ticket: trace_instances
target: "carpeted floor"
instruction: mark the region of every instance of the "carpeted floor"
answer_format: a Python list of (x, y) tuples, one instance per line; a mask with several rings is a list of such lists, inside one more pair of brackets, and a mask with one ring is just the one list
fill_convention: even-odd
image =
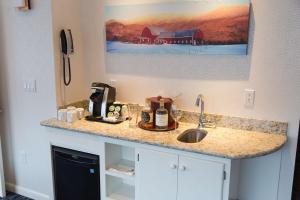
[(4, 198), (0, 198), (0, 200), (32, 200), (32, 199), (25, 197), (24, 197), (20, 195), (9, 192), (7, 192), (7, 196)]

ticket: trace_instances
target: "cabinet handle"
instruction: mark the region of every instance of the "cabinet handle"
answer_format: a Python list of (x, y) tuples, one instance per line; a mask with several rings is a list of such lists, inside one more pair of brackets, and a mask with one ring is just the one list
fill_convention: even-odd
[(186, 170), (186, 166), (182, 166), (179, 168), (181, 171), (185, 171)]
[(175, 164), (171, 164), (170, 167), (172, 169), (177, 169), (177, 165)]

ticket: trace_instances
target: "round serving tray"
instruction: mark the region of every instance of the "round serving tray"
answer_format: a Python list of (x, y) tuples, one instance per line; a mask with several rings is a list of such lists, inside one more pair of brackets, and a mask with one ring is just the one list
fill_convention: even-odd
[[(138, 124), (138, 127), (145, 130), (159, 132), (163, 132), (168, 131), (175, 130), (175, 123), (174, 123), (171, 125), (166, 129), (157, 129), (156, 127), (148, 128), (144, 127), (142, 122), (141, 120)], [(176, 128), (178, 128), (178, 124), (179, 125), (177, 121), (176, 126)]]

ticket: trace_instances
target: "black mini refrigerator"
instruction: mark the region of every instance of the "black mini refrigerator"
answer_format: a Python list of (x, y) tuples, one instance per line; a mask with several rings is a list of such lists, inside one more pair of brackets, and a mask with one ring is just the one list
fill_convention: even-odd
[(54, 174), (55, 200), (100, 200), (100, 179), (99, 156), (81, 152), (63, 148), (54, 146), (52, 146), (53, 173)]

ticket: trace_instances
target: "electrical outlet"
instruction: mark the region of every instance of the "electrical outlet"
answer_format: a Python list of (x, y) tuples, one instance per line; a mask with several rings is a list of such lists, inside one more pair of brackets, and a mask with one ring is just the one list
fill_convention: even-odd
[(24, 91), (27, 92), (32, 93), (36, 93), (37, 91), (36, 80), (25, 80), (24, 83)]
[(245, 101), (244, 103), (245, 107), (251, 108), (254, 107), (255, 101), (255, 90), (251, 89), (245, 89), (244, 96), (245, 94)]
[(20, 154), (21, 163), (25, 165), (27, 164), (27, 153), (25, 151), (21, 151)]

